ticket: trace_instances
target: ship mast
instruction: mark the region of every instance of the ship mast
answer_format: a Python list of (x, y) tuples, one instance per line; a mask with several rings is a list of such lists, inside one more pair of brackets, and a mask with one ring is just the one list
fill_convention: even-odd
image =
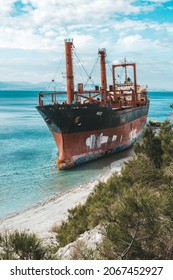
[(124, 60), (125, 67), (124, 65), (125, 73), (125, 82), (126, 84), (128, 79), (127, 76), (127, 69), (126, 65), (127, 61), (125, 57)]
[(67, 103), (70, 104), (71, 104), (74, 99), (74, 80), (73, 71), (72, 56), (73, 40), (69, 39), (66, 39), (65, 42), (65, 47), (66, 65), (66, 74), (67, 92)]
[(100, 60), (100, 66), (101, 80), (101, 84), (102, 98), (104, 102), (105, 104), (107, 100), (106, 90), (107, 88), (106, 68), (106, 63), (105, 59), (106, 55), (106, 51), (105, 49), (101, 49), (99, 50)]

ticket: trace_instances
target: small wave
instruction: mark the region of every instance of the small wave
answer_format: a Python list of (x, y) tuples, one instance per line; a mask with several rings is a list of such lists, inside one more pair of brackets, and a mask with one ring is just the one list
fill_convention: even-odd
[(58, 154), (57, 148), (55, 147), (52, 151), (51, 157), (49, 161), (45, 164), (45, 167), (55, 166), (55, 162), (57, 158)]

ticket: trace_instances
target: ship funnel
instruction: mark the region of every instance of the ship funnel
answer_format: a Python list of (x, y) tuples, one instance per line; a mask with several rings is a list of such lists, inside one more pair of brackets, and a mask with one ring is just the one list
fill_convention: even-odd
[(67, 103), (70, 104), (71, 104), (74, 99), (74, 82), (73, 69), (72, 56), (73, 44), (73, 40), (71, 39), (66, 39), (65, 42), (65, 47), (66, 65), (66, 74), (67, 92)]

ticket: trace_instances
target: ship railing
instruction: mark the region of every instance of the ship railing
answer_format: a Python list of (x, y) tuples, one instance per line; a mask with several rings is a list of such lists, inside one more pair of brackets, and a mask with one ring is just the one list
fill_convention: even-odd
[[(61, 103), (66, 102), (66, 92), (64, 91), (59, 92), (55, 91), (57, 92), (44, 92), (46, 93), (40, 92), (38, 95), (38, 102), (39, 106), (44, 106), (44, 105)], [(90, 101), (89, 103), (97, 102), (98, 98), (99, 100), (101, 97), (101, 93), (100, 91), (92, 90), (90, 91), (84, 91), (80, 93), (78, 92), (74, 92), (75, 100), (75, 102), (84, 103), (88, 101), (88, 100)], [(64, 98), (60, 100), (60, 96), (61, 98), (63, 94), (64, 96)], [(100, 95), (100, 98), (99, 97)]]
[(38, 102), (39, 106), (50, 105), (51, 105), (64, 102), (66, 98), (62, 98), (62, 94), (63, 95), (67, 93), (63, 91), (59, 92), (44, 92), (46, 93), (40, 92), (38, 95)]
[(75, 101), (80, 103), (82, 104), (89, 103), (93, 104), (91, 103), (100, 103), (102, 99), (102, 97), (101, 92), (93, 91), (82, 91), (84, 92), (80, 93), (77, 92), (75, 96), (76, 96), (76, 100)]
[[(107, 99), (106, 103), (110, 103), (114, 108), (120, 108), (123, 106), (130, 106), (132, 107), (136, 105), (142, 105), (146, 104), (147, 100), (146, 99), (146, 92), (139, 92), (135, 94), (133, 89), (129, 89), (125, 88), (127, 89), (116, 89), (115, 92), (106, 90), (106, 99)], [(102, 93), (104, 93), (100, 90), (98, 91), (92, 90), (88, 91), (76, 92), (74, 93), (75, 97), (75, 100), (71, 103), (74, 104), (93, 104), (93, 103), (97, 104), (106, 105), (102, 98)], [(63, 104), (67, 104), (66, 99), (66, 92), (62, 91), (60, 92), (40, 92), (38, 96), (38, 100), (39, 106), (50, 105)], [(62, 98), (62, 95), (64, 95), (64, 98)]]
[[(115, 96), (117, 96), (121, 101), (120, 103), (122, 103), (122, 100), (123, 100), (127, 103), (129, 101), (131, 101), (131, 106), (140, 105), (146, 105), (147, 101), (147, 90), (142, 88), (142, 90), (138, 92), (135, 93), (134, 89), (130, 88), (132, 89), (126, 90), (128, 89), (116, 89), (115, 92)], [(122, 106), (121, 104), (119, 105)], [(114, 93), (113, 94), (114, 96)]]
[(63, 104), (67, 104), (62, 100), (58, 100), (57, 102), (52, 102), (48, 100), (45, 101), (44, 99), (44, 102), (39, 105), (40, 106), (52, 105), (56, 105), (60, 104), (59, 105)]

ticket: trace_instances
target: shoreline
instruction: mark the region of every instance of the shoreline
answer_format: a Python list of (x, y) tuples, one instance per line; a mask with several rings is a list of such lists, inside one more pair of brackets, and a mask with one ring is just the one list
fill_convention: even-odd
[(52, 227), (59, 224), (68, 217), (68, 209), (74, 208), (76, 205), (81, 204), (85, 202), (88, 196), (94, 189), (97, 184), (101, 181), (106, 182), (109, 178), (115, 172), (120, 172), (125, 159), (118, 159), (115, 164), (110, 164), (103, 173), (94, 180), (66, 191), (61, 194), (54, 195), (46, 200), (35, 205), (28, 209), (5, 218), (0, 219), (0, 232), (8, 232), (17, 230), (21, 231), (25, 231), (29, 233), (34, 233), (43, 239), (53, 238), (54, 233), (50, 231)]

